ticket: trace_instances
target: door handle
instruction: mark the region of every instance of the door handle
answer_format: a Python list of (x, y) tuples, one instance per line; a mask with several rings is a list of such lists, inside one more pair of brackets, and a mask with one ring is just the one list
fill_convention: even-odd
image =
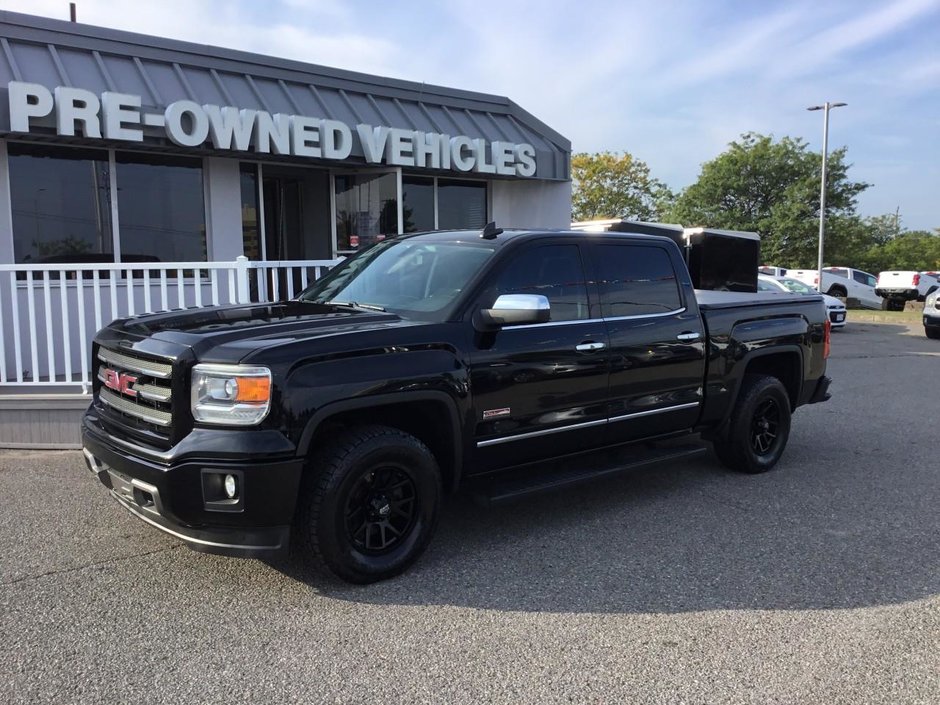
[(586, 342), (580, 344), (576, 346), (576, 350), (580, 352), (591, 352), (603, 349), (606, 347), (606, 344), (602, 342)]
[(700, 339), (701, 334), (697, 332), (685, 332), (677, 335), (677, 339), (681, 341), (694, 341)]

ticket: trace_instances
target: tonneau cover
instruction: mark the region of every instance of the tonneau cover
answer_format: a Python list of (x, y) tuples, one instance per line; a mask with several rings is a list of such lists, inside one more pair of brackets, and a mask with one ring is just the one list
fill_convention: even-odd
[(699, 308), (704, 310), (728, 308), (746, 306), (762, 306), (768, 304), (799, 304), (814, 301), (823, 302), (821, 296), (766, 292), (737, 292), (704, 290), (696, 289), (695, 293)]

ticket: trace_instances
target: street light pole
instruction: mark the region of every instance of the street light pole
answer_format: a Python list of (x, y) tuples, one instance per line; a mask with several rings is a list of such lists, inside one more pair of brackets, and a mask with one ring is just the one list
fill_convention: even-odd
[(824, 118), (821, 175), (820, 208), (817, 277), (817, 291), (823, 292), (823, 278), (822, 273), (824, 249), (826, 197), (827, 173), (827, 161), (829, 114), (830, 109), (848, 105), (843, 102), (827, 102), (822, 105), (812, 106), (806, 109), (812, 111), (824, 110)]

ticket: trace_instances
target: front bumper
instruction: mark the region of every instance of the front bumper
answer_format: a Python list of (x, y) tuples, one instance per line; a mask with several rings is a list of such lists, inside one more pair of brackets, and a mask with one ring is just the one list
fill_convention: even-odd
[[(93, 415), (87, 413), (83, 423), (82, 443), (86, 464), (123, 508), (146, 523), (184, 541), (193, 550), (242, 557), (275, 557), (286, 553), (303, 462), (297, 459), (268, 459), (264, 458), (217, 461), (210, 456), (166, 464), (156, 463), (132, 453), (118, 439), (112, 439), (96, 425)], [(238, 503), (222, 507), (205, 495), (205, 472), (235, 474), (240, 478)]]
[(828, 309), (828, 315), (830, 320), (831, 326), (833, 329), (845, 327), (847, 320), (847, 313), (846, 309)]
[(927, 328), (940, 328), (940, 315), (933, 315), (925, 313), (923, 316), (923, 325)]

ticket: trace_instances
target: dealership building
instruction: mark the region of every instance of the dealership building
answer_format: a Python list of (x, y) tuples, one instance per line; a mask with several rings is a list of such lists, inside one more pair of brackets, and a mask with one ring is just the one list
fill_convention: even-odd
[[(570, 142), (507, 98), (351, 72), (265, 56), (0, 11), (0, 323), (4, 346), (0, 359), (0, 424), (27, 445), (39, 445), (14, 428), (29, 404), (51, 411), (53, 398), (81, 397), (89, 391), (87, 351), (94, 328), (116, 317), (151, 310), (283, 297), (296, 291), (331, 264), (388, 235), (433, 229), (480, 228), (493, 219), (502, 227), (569, 227), (571, 207)], [(18, 445), (0, 436), (0, 445)], [(47, 428), (43, 439), (57, 437)]]

